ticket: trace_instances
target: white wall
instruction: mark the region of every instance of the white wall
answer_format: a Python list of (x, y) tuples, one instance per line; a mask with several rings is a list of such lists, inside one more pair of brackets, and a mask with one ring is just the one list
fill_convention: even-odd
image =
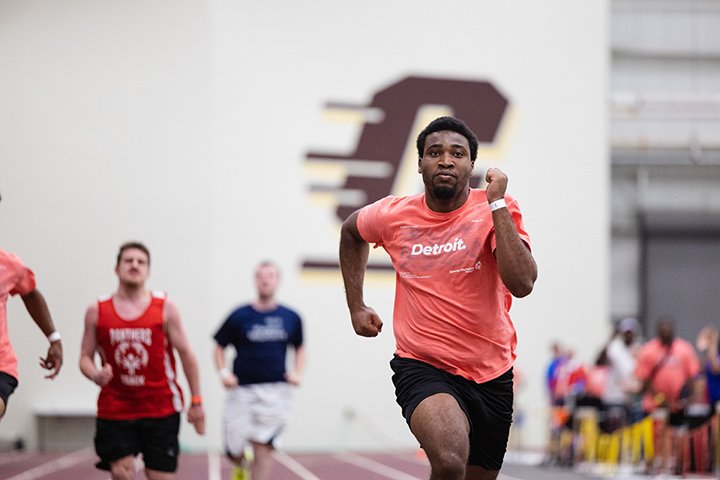
[[(510, 100), (511, 110), (499, 143), (479, 167), (497, 164), (510, 174), (510, 190), (522, 206), (541, 273), (534, 294), (514, 304), (512, 313), (519, 333), (518, 368), (526, 379), (517, 401), (530, 417), (523, 437), (531, 447), (544, 443), (546, 412), (542, 378), (551, 339), (570, 340), (590, 359), (607, 330), (608, 212), (608, 167), (605, 120), (607, 3), (554, 0), (535, 5), (524, 2), (384, 2), (375, 0), (349, 5), (326, 0), (311, 2), (141, 2), (101, 3), (77, 0), (69, 2), (0, 3), (0, 143), (0, 240), (5, 248), (19, 253), (34, 269), (63, 335), (68, 364), (56, 382), (42, 381), (36, 359), (46, 347), (17, 299), (10, 302), (11, 336), (21, 355), (21, 385), (13, 396), (0, 435), (22, 434), (35, 444), (32, 410), (48, 404), (92, 409), (98, 389), (82, 377), (76, 367), (84, 308), (99, 294), (114, 289), (113, 262), (118, 244), (133, 237), (147, 242), (153, 254), (152, 288), (166, 289), (179, 306), (201, 363), (209, 424), (204, 440), (184, 427), (181, 440), (188, 449), (220, 448), (219, 416), (222, 392), (210, 363), (211, 335), (232, 306), (252, 297), (252, 268), (260, 259), (274, 258), (285, 271), (281, 298), (304, 314), (310, 360), (305, 384), (297, 391), (295, 414), (286, 436), (287, 449), (386, 448), (415, 445), (395, 404), (387, 363), (394, 347), (390, 328), (375, 340), (353, 336), (338, 274), (318, 277), (303, 275), (300, 262), (309, 254), (336, 255), (339, 225), (331, 206), (311, 202), (304, 156), (309, 150), (352, 151), (358, 134), (357, 125), (329, 125), (322, 116), (324, 103), (335, 101), (366, 105), (376, 91), (409, 74), (492, 81)], [(365, 298), (391, 323), (392, 279), (370, 275)]]

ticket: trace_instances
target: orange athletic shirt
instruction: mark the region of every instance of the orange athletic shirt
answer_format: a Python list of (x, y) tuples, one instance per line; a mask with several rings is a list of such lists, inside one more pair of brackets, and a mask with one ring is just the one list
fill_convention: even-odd
[(17, 358), (9, 338), (6, 307), (8, 296), (13, 295), (24, 295), (36, 289), (36, 282), (33, 272), (23, 264), (21, 260), (15, 255), (0, 248), (0, 371), (8, 374), (18, 379), (18, 363)]
[(101, 298), (98, 302), (97, 342), (102, 358), (113, 367), (113, 376), (109, 384), (102, 388), (98, 398), (98, 418), (117, 420), (164, 417), (183, 410), (182, 393), (176, 382), (175, 360), (172, 348), (165, 334), (163, 316), (165, 296), (162, 292), (153, 292), (150, 305), (140, 317), (132, 320), (126, 320), (119, 317), (115, 309), (112, 297)]
[(646, 381), (656, 367), (662, 361), (662, 365), (657, 369), (651, 383), (651, 391), (643, 396), (642, 408), (646, 411), (652, 411), (655, 407), (654, 395), (661, 392), (672, 409), (676, 409), (678, 400), (683, 386), (687, 381), (697, 375), (700, 371), (700, 363), (692, 345), (684, 339), (674, 338), (669, 352), (666, 346), (661, 343), (658, 338), (653, 338), (642, 347), (639, 354), (635, 371), (636, 377), (642, 381)]
[[(511, 367), (515, 357), (516, 333), (509, 315), (512, 297), (500, 279), (493, 253), (495, 249), (494, 226), (485, 191), (472, 189), (466, 203), (457, 210), (447, 213), (434, 212), (427, 207), (424, 194), (402, 197), (388, 196), (360, 210), (358, 217), (358, 229), (364, 240), (384, 248), (389, 254), (396, 272), (396, 290), (393, 320), (393, 327), (396, 339), (396, 355), (426, 362), (438, 368), (480, 383), (496, 378)], [(529, 246), (529, 237), (523, 226), (522, 217), (516, 201), (507, 195), (505, 200), (521, 239)]]

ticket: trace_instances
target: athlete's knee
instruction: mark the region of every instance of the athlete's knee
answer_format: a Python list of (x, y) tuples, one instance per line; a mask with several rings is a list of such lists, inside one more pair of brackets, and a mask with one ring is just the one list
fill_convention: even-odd
[(133, 480), (135, 473), (134, 457), (126, 457), (119, 460), (111, 463), (111, 470), (112, 480)]
[(467, 462), (467, 458), (454, 451), (449, 450), (442, 450), (429, 457), (432, 471), (432, 478), (444, 479), (461, 480), (465, 478)]
[(4, 416), (6, 408), (5, 407), (5, 402), (0, 397), (0, 420)]

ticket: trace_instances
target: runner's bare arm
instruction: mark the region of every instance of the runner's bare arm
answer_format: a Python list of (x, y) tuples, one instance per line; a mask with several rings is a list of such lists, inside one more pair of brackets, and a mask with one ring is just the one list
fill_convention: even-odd
[[(497, 260), (499, 274), (503, 282), (513, 296), (520, 298), (530, 294), (537, 278), (537, 266), (528, 247), (520, 238), (508, 208), (500, 208), (492, 212), (496, 241), (495, 256)], [(497, 168), (489, 168), (486, 174), (486, 180), (488, 185), (486, 191), (489, 203), (503, 198), (506, 190), (508, 179), (506, 174)]]
[(339, 252), (339, 259), (345, 288), (347, 304), (351, 315), (352, 325), (357, 335), (371, 337), (377, 336), (381, 332), (383, 323), (377, 313), (371, 308), (365, 305), (363, 295), (364, 276), (369, 254), (369, 246), (359, 233), (357, 225), (358, 211), (349, 216), (342, 225)]
[(205, 415), (202, 403), (199, 375), (199, 369), (196, 357), (192, 350), (188, 339), (180, 319), (179, 311), (173, 302), (166, 300), (164, 307), (164, 317), (168, 339), (173, 347), (178, 353), (183, 369), (186, 378), (188, 382), (192, 398), (190, 406), (187, 415), (188, 420), (194, 427), (197, 433), (201, 435), (205, 433)]
[(216, 368), (221, 378), (224, 388), (235, 388), (238, 384), (238, 378), (226, 366), (224, 349), (221, 345), (216, 343), (214, 353), (214, 360)]
[(305, 368), (306, 362), (306, 350), (304, 345), (300, 345), (295, 349), (294, 356), (294, 363), (293, 370), (286, 373), (286, 378), (287, 382), (293, 385), (298, 385), (301, 383)]
[(84, 323), (84, 330), (81, 345), (80, 359), (79, 364), (81, 372), (89, 379), (100, 386), (104, 386), (108, 384), (113, 376), (112, 367), (104, 361), (100, 354), (102, 367), (98, 369), (95, 363), (94, 357), (98, 347), (97, 342), (96, 331), (98, 316), (98, 308), (97, 303), (94, 303), (87, 308)]
[[(38, 326), (46, 337), (56, 331), (51, 315), (44, 297), (38, 289), (35, 289), (21, 297), (28, 312)], [(45, 358), (40, 357), (40, 366), (51, 372), (45, 377), (49, 379), (54, 379), (59, 373), (63, 363), (63, 349), (61, 340), (57, 340), (50, 343), (47, 353)]]

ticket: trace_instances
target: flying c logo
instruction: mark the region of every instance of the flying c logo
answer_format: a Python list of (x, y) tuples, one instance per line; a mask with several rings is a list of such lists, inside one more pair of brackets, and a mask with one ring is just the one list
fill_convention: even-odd
[[(415, 194), (422, 190), (421, 179), (417, 172), (418, 157), (415, 143), (418, 133), (434, 118), (444, 115), (452, 115), (465, 121), (478, 137), (480, 150), (497, 144), (499, 131), (508, 109), (508, 100), (488, 81), (409, 76), (377, 92), (368, 106), (351, 105), (329, 101), (325, 111), (335, 120), (354, 121), (362, 126), (354, 152), (345, 155), (312, 150), (306, 154), (306, 164), (316, 172), (332, 169), (342, 170), (345, 179), (328, 181), (327, 175), (317, 174), (310, 185), (310, 195), (323, 195), (332, 199), (330, 203), (335, 209), (335, 216), (341, 222), (359, 208), (390, 194), (397, 195)], [(302, 266), (306, 269), (338, 269), (337, 258), (327, 259), (307, 259)], [(471, 178), (471, 186), (476, 187), (481, 185), (483, 171)], [(383, 269), (392, 268), (385, 264), (374, 264), (370, 261), (367, 268)]]

